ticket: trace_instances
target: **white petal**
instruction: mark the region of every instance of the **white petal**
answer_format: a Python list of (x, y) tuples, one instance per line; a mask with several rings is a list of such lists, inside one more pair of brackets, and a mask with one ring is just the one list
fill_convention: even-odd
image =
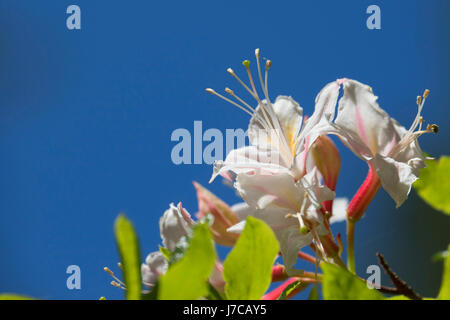
[(309, 194), (309, 199), (316, 207), (320, 207), (323, 202), (334, 199), (336, 193), (324, 185), (320, 183), (320, 174), (316, 166), (310, 172), (303, 177), (300, 181)]
[(320, 91), (315, 100), (315, 108), (314, 112), (311, 116), (306, 122), (303, 130), (308, 133), (315, 127), (319, 125), (325, 125), (329, 122), (333, 120), (335, 112), (340, 86), (340, 81), (335, 81), (328, 84)]
[(228, 228), (227, 231), (228, 232), (239, 234), (241, 234), (243, 231), (244, 230), (246, 221), (244, 220), (245, 221), (240, 221), (240, 222)]
[(232, 206), (231, 205), (231, 209), (236, 216), (237, 216), (239, 220), (245, 220), (247, 216), (249, 216), (253, 214), (255, 210), (256, 209), (251, 207), (245, 202), (239, 202), (241, 203), (237, 203)]
[(298, 252), (304, 247), (308, 245), (312, 242), (313, 238), (311, 232), (304, 234), (300, 233), (298, 226), (291, 226), (291, 227), (283, 229), (284, 230), (274, 231), (280, 244), (280, 250), (282, 254), (284, 263), (286, 268), (286, 272), (291, 276), (302, 274), (294, 268), (298, 257)]
[(304, 196), (304, 191), (302, 186), (296, 184), (293, 177), (287, 173), (273, 174), (262, 174), (257, 171), (253, 174), (239, 174), (236, 179), (235, 187), (243, 199), (250, 205), (256, 208), (263, 209), (269, 207), (287, 208), (295, 212), (299, 212)]
[[(395, 159), (400, 162), (406, 163), (412, 168), (415, 175), (419, 176), (419, 170), (425, 167), (425, 162), (424, 162), (426, 158), (421, 149), (417, 140), (415, 140), (409, 144)], [(406, 129), (395, 121), (394, 124), (398, 133), (401, 138), (407, 133)], [(381, 154), (386, 156), (386, 152)], [(385, 151), (390, 151), (389, 149)]]
[(382, 186), (396, 203), (396, 207), (398, 207), (406, 200), (411, 189), (411, 185), (419, 178), (414, 174), (412, 167), (407, 164), (393, 160), (392, 158), (384, 157), (380, 155), (376, 155), (374, 159), (371, 162), (376, 168), (377, 173), (381, 181)]
[(346, 221), (347, 213), (347, 209), (349, 201), (347, 198), (335, 198), (333, 202), (332, 211), (332, 215), (330, 219), (330, 223), (334, 223), (339, 222)]
[(338, 113), (335, 123), (337, 128), (341, 130), (340, 138), (346, 144), (359, 156), (366, 160), (371, 158), (377, 153), (382, 153), (385, 146), (392, 144), (400, 140), (393, 121), (385, 111), (380, 108), (377, 102), (378, 97), (374, 95), (370, 87), (354, 80), (346, 80), (344, 83), (344, 94), (339, 102)]

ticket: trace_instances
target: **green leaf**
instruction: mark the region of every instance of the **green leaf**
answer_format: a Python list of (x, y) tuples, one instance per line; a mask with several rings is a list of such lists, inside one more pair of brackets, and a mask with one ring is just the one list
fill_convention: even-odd
[(311, 289), (310, 294), (309, 292), (308, 300), (319, 300), (319, 296), (318, 285), (314, 285)]
[(450, 215), (450, 197), (448, 196), (450, 193), (450, 157), (446, 156), (442, 156), (439, 160), (425, 160), (426, 168), (421, 169), (419, 178), (413, 185), (422, 199), (434, 208)]
[(447, 250), (436, 253), (432, 257), (432, 261), (435, 262), (441, 261), (445, 260), (448, 256), (449, 255), (449, 251)]
[(287, 298), (292, 291), (298, 288), (298, 287), (302, 285), (300, 281), (294, 281), (294, 282), (290, 284), (283, 290), (281, 294), (278, 298), (277, 300), (287, 300)]
[(260, 299), (268, 288), (271, 282), (271, 274), (273, 264), (279, 251), (279, 245), (272, 230), (267, 224), (260, 220), (253, 217), (248, 217), (246, 221), (246, 225), (235, 246), (228, 256), (224, 263), (223, 274), (226, 282), (225, 289), (226, 297), (231, 300), (251, 300)]
[[(444, 262), (444, 266), (442, 280), (441, 286), (439, 294), (437, 298), (440, 300), (450, 300), (450, 255), (447, 255), (447, 256)], [(448, 250), (450, 250), (450, 246), (449, 244)]]
[(397, 295), (390, 297), (384, 299), (387, 300), (410, 300), (409, 298), (403, 295)]
[(323, 280), (322, 284), (323, 288), (323, 296), (325, 300), (381, 300), (385, 297), (375, 289), (369, 289), (366, 283), (348, 271), (334, 264), (322, 263), (321, 267), (323, 271)]
[(140, 258), (140, 254), (138, 240), (132, 224), (122, 213), (116, 219), (114, 228), (115, 232), (116, 241), (119, 251), (123, 268), (124, 281), (128, 290), (125, 291), (127, 300), (140, 300), (141, 296), (142, 282), (141, 284)]
[(167, 273), (159, 279), (158, 286), (158, 300), (194, 300), (206, 296), (209, 291), (209, 285), (208, 280), (213, 270), (215, 262), (216, 256), (211, 234), (208, 225), (202, 223), (196, 225), (193, 230), (193, 235), (189, 242), (189, 246), (181, 259), (171, 265)]
[(15, 294), (5, 293), (4, 294), (0, 294), (0, 300), (34, 300), (36, 299), (27, 296)]

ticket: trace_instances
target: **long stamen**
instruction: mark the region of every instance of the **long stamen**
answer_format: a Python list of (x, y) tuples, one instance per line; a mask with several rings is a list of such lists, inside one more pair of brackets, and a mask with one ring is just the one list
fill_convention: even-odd
[(254, 93), (255, 99), (259, 102), (257, 103), (261, 103), (261, 101), (257, 92), (253, 79), (249, 66), (250, 62), (249, 60), (245, 60), (244, 62), (243, 60), (243, 64), (247, 71), (248, 77), (252, 88)]
[[(437, 125), (428, 125), (426, 130), (422, 130), (422, 125), (424, 121), (421, 115), (422, 110), (424, 106), (426, 100), (429, 95), (430, 91), (426, 89), (423, 94), (423, 96), (417, 96), (416, 105), (417, 103), (418, 109), (417, 114), (411, 126), (407, 132), (403, 136), (395, 148), (391, 152), (392, 156), (396, 157), (401, 154), (405, 148), (409, 146), (412, 142), (425, 133), (437, 133), (438, 127)], [(413, 131), (417, 129), (417, 126), (419, 131)]]
[(111, 281), (111, 282), (110, 284), (115, 287), (125, 290), (126, 290), (126, 287), (125, 287), (121, 285), (115, 281)]
[(225, 88), (225, 91), (239, 101), (252, 111), (254, 113), (255, 113), (255, 109), (253, 108), (238, 96), (234, 93), (234, 91), (228, 88)]
[(268, 93), (268, 70), (270, 69), (271, 65), (271, 60), (267, 60), (266, 62), (265, 71), (265, 89)]
[(264, 105), (260, 99), (257, 93), (251, 73), (249, 66), (250, 62), (249, 60), (246, 60), (242, 62), (247, 71), (250, 82), (253, 89), (254, 95), (253, 94), (254, 97), (257, 101), (259, 105), (260, 105), (263, 112), (263, 115), (268, 124), (273, 131), (275, 129), (271, 121), (270, 121), (266, 111)]
[(125, 287), (125, 283), (124, 283), (119, 279), (115, 276), (115, 275), (108, 267), (104, 267), (104, 271), (108, 273), (111, 277), (117, 281), (116, 283), (117, 283), (122, 286)]
[(249, 92), (252, 96), (253, 97), (257, 100), (257, 98), (249, 87), (241, 80), (231, 68), (228, 68), (227, 71), (229, 74), (236, 78), (237, 81)]
[[(255, 51), (255, 55), (257, 63), (258, 74), (262, 90), (264, 94), (266, 101), (270, 108), (267, 109), (267, 111), (272, 118), (272, 119), (278, 119), (274, 113), (274, 110), (272, 105), (270, 99), (267, 88), (267, 73), (268, 67), (266, 62), (266, 83), (264, 84), (263, 82), (260, 64), (260, 50), (258, 47)], [(290, 160), (291, 155), (289, 147), (286, 141), (280, 136), (281, 132), (281, 128), (278, 122), (275, 120), (273, 124), (276, 128), (277, 136), (282, 145), (283, 151), (288, 157)], [(247, 71), (250, 72), (247, 64)], [(269, 68), (271, 63), (269, 59)], [(262, 109), (265, 111), (265, 108)]]
[(397, 156), (415, 140), (416, 140), (422, 135), (426, 133), (432, 133), (436, 134), (438, 131), (439, 127), (435, 124), (429, 124), (425, 130), (418, 131), (414, 132), (406, 137), (403, 141), (403, 138), (402, 141), (398, 146), (400, 146), (399, 149), (394, 151), (393, 156), (395, 157)]
[(208, 91), (207, 92), (217, 96), (222, 99), (234, 105), (251, 116), (253, 116), (253, 114), (248, 110), (242, 106), (235, 102), (221, 95), (214, 90), (210, 88), (208, 88), (204, 90)]
[(417, 127), (420, 123), (421, 113), (424, 106), (424, 104), (426, 100), (429, 95), (430, 91), (427, 89), (424, 91), (423, 98), (419, 96), (417, 97), (418, 111), (416, 117), (413, 122), (407, 134), (411, 134)]
[(228, 88), (225, 88), (225, 91), (239, 101), (250, 109), (252, 113), (252, 117), (253, 115), (257, 121), (262, 125), (264, 129), (268, 132), (270, 131), (270, 129), (266, 123), (266, 121), (257, 113), (256, 112), (254, 108), (253, 108), (242, 99), (234, 93), (234, 91)]
[(256, 59), (257, 63), (258, 74), (261, 86), (266, 99), (269, 104), (271, 103), (269, 98), (268, 93), (265, 88), (264, 82), (263, 82), (261, 70), (260, 65), (260, 49), (256, 49), (255, 52)]

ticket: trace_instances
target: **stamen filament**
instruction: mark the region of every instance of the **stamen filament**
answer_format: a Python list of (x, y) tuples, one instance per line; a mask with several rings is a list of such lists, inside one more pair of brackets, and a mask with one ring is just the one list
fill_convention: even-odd
[(228, 88), (225, 88), (225, 91), (239, 101), (252, 111), (254, 113), (255, 113), (255, 109), (252, 107), (238, 96), (234, 93), (234, 91)]
[(206, 90), (207, 92), (217, 96), (222, 99), (234, 105), (251, 116), (253, 116), (253, 114), (245, 108), (240, 105), (237, 103), (221, 95), (214, 90), (210, 88), (207, 88)]
[(231, 68), (228, 68), (227, 71), (229, 74), (236, 78), (241, 85), (257, 100), (257, 98), (248, 86), (241, 80)]
[(123, 282), (115, 276), (115, 275), (108, 267), (104, 267), (104, 271), (106, 272), (121, 285), (123, 285), (125, 288), (125, 283)]

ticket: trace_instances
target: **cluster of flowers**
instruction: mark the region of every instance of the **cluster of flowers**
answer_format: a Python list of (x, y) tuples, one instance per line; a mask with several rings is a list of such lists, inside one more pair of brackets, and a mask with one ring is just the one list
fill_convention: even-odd
[[(340, 79), (328, 84), (320, 91), (315, 100), (315, 110), (310, 117), (303, 116), (303, 108), (289, 96), (280, 96), (273, 102), (269, 99), (267, 79), (271, 61), (266, 59), (264, 77), (260, 63), (260, 52), (258, 48), (255, 52), (259, 80), (264, 99), (260, 98), (247, 60), (243, 62), (248, 74), (250, 86), (246, 85), (231, 68), (227, 71), (236, 78), (257, 102), (257, 107), (253, 108), (230, 89), (225, 89), (230, 98), (224, 96), (211, 89), (207, 91), (227, 101), (251, 115), (248, 131), (251, 145), (234, 150), (227, 155), (226, 160), (215, 162), (212, 180), (219, 175), (231, 180), (236, 190), (245, 202), (230, 207), (199, 184), (195, 184), (199, 202), (198, 219), (211, 214), (214, 218), (211, 228), (215, 241), (222, 245), (233, 246), (245, 224), (245, 218), (250, 215), (263, 220), (271, 227), (279, 242), (286, 275), (293, 276), (302, 274), (294, 267), (302, 247), (311, 246), (314, 250), (317, 258), (343, 265), (340, 255), (340, 240), (333, 237), (330, 227), (331, 222), (345, 220), (353, 223), (358, 221), (381, 185), (399, 207), (407, 198), (412, 184), (418, 177), (418, 170), (424, 167), (425, 156), (419, 146), (417, 138), (425, 133), (437, 133), (437, 125), (429, 125), (424, 128), (421, 114), (429, 90), (417, 98), (417, 114), (410, 128), (406, 129), (379, 107), (376, 97), (370, 87), (354, 80)], [(342, 199), (335, 199), (335, 190), (340, 168), (339, 152), (331, 139), (326, 135), (334, 135), (359, 158), (367, 162), (369, 169), (368, 176), (350, 203)], [(195, 222), (183, 207), (171, 205), (160, 220), (160, 227), (163, 244), (168, 250), (173, 251), (182, 244)], [(159, 251), (149, 254), (141, 269), (144, 284), (151, 288), (159, 276), (167, 270), (168, 262)], [(223, 291), (224, 282), (221, 276), (221, 264), (217, 261), (216, 270), (209, 281), (217, 290)]]

